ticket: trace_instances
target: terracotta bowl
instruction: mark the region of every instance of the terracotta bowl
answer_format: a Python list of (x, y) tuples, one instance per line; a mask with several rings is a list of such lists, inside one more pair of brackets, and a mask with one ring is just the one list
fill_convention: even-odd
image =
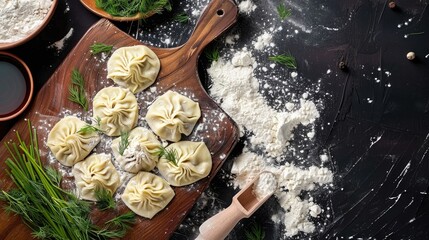
[(43, 29), (48, 23), (54, 14), (56, 8), (58, 4), (58, 0), (52, 0), (52, 3), (50, 8), (47, 14), (41, 24), (37, 27), (29, 34), (25, 37), (17, 41), (4, 43), (0, 43), (0, 50), (3, 50), (12, 48), (21, 45), (35, 37), (38, 33), (40, 33)]
[(133, 16), (127, 17), (121, 17), (113, 16), (101, 9), (97, 8), (95, 0), (80, 0), (81, 3), (89, 10), (95, 14), (101, 17), (103, 17), (113, 21), (126, 21), (124, 22), (134, 21), (147, 18), (152, 16), (156, 13), (152, 12), (147, 14), (148, 15), (137, 14)]
[[(31, 101), (34, 89), (34, 84), (32, 75), (30, 70), (23, 60), (12, 54), (5, 52), (0, 52), (0, 64), (2, 63), (11, 64), (15, 66), (19, 71), (24, 76), (25, 86), (19, 88), (25, 88), (25, 95), (23, 92), (23, 99), (20, 104), (16, 108), (11, 110), (7, 112), (0, 112), (0, 122), (9, 120), (14, 118), (21, 114), (28, 106)], [(16, 96), (13, 93), (14, 88), (13, 90), (14, 84), (9, 84), (6, 82), (2, 88), (9, 86), (12, 93), (11, 95)], [(6, 78), (9, 76), (0, 75), (4, 80), (0, 79), (0, 82), (5, 81), (11, 80)], [(2, 99), (2, 104), (6, 104), (3, 101)], [(2, 71), (0, 67), (0, 72)]]

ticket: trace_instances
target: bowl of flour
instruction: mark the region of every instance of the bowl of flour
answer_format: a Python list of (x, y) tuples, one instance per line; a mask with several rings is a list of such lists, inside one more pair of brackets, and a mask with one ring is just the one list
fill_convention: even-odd
[(53, 15), (58, 2), (58, 0), (0, 0), (0, 24), (0, 50), (12, 48), (22, 44), (28, 41), (37, 35), (47, 24)]

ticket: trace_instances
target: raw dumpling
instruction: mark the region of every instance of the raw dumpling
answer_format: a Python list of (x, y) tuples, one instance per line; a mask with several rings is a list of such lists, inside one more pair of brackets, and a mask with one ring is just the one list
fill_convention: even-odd
[(110, 155), (106, 154), (93, 154), (84, 160), (74, 165), (72, 172), (75, 178), (75, 182), (78, 190), (80, 198), (93, 201), (97, 200), (95, 196), (95, 190), (98, 188), (103, 188), (107, 190), (112, 196), (120, 184), (120, 178), (119, 174), (112, 163)]
[(134, 93), (140, 92), (151, 85), (155, 81), (160, 69), (160, 62), (156, 54), (152, 50), (145, 46), (141, 45), (135, 45), (137, 46), (122, 47), (114, 51), (107, 64), (107, 69), (108, 73), (107, 77), (112, 79), (119, 85), (128, 88)]
[(157, 163), (159, 157), (158, 152), (161, 146), (161, 144), (158, 140), (156, 136), (149, 130), (145, 128), (141, 127), (136, 127), (129, 133), (128, 138), (128, 145), (123, 152), (122, 156), (119, 151), (120, 147), (121, 137), (119, 137), (113, 140), (111, 147), (116, 160), (120, 165), (123, 170), (133, 173), (136, 173), (142, 170), (145, 171), (149, 171), (153, 170)]
[(182, 142), (174, 143), (166, 147), (166, 151), (174, 151), (176, 155), (176, 164), (168, 160), (163, 156), (159, 160), (157, 167), (161, 175), (173, 186), (184, 186), (195, 182), (205, 177), (210, 173), (212, 166), (212, 160), (210, 152), (204, 142), (180, 141)]
[(62, 119), (57, 123), (55, 125), (50, 132), (47, 139), (47, 145), (50, 149), (58, 161), (62, 164), (66, 166), (72, 166), (76, 163), (84, 159), (100, 141), (100, 137), (99, 137), (97, 132), (85, 133), (78, 133), (79, 130), (87, 124), (83, 121), (76, 117), (72, 116), (69, 116)]
[(119, 87), (106, 87), (99, 91), (94, 98), (93, 103), (93, 111), (94, 119), (100, 118), (100, 128), (109, 136), (117, 136), (121, 134), (121, 132), (128, 132), (137, 124), (138, 116), (138, 107), (137, 100), (133, 93), (126, 89)]
[(160, 211), (165, 208), (175, 195), (174, 191), (166, 181), (160, 177), (151, 173), (147, 172), (140, 172), (129, 181), (122, 195), (122, 199), (127, 206), (134, 212), (139, 215), (150, 219), (156, 214)]
[(200, 108), (198, 103), (176, 92), (168, 91), (166, 93), (156, 99), (148, 109), (146, 117), (147, 122), (151, 129), (161, 138), (167, 140), (174, 142), (178, 142), (181, 138), (181, 134), (190, 135), (201, 114)]

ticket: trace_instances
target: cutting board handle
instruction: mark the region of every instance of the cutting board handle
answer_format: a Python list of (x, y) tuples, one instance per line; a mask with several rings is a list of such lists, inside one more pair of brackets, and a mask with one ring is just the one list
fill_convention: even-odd
[(238, 8), (233, 0), (212, 0), (204, 10), (197, 23), (192, 35), (187, 42), (183, 45), (183, 49), (188, 50), (188, 54), (199, 56), (201, 52), (207, 45), (221, 34), (226, 30), (234, 23), (235, 23), (238, 15)]

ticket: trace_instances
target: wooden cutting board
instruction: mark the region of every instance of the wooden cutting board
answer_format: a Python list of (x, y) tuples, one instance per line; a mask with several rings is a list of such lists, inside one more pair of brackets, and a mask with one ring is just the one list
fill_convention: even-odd
[[(237, 126), (206, 93), (201, 84), (197, 72), (197, 60), (205, 46), (217, 37), (235, 22), (238, 14), (238, 8), (232, 0), (213, 0), (207, 7), (201, 16), (190, 39), (183, 46), (167, 49), (156, 48), (149, 46), (158, 56), (161, 62), (161, 71), (155, 84), (156, 90), (154, 94), (158, 96), (170, 89), (175, 91), (189, 93), (190, 97), (201, 105), (202, 116), (192, 134), (187, 139), (204, 141), (212, 154), (213, 162), (213, 169), (208, 177), (189, 186), (174, 188), (176, 196), (168, 206), (151, 220), (139, 217), (137, 222), (125, 239), (168, 239), (190, 210), (202, 192), (206, 189), (237, 142), (239, 134)], [(27, 123), (23, 119), (30, 119), (34, 126), (38, 128), (39, 144), (44, 158), (49, 151), (46, 145), (46, 138), (51, 127), (63, 117), (65, 109), (70, 114), (80, 115), (82, 118), (92, 113), (84, 113), (79, 106), (67, 100), (71, 71), (76, 68), (82, 73), (86, 81), (86, 89), (91, 101), (99, 89), (104, 87), (114, 85), (113, 81), (106, 78), (106, 67), (107, 61), (100, 61), (101, 56), (92, 56), (88, 48), (95, 42), (100, 42), (113, 45), (115, 49), (122, 47), (143, 44), (117, 28), (106, 19), (102, 19), (89, 29), (40, 91), (27, 112), (13, 127), (7, 134), (0, 144), (0, 188), (7, 191), (12, 187), (12, 183), (6, 172), (5, 160), (9, 157), (3, 143), (15, 138), (15, 130), (21, 133), (24, 139), (28, 139)], [(0, 233), (0, 239), (30, 239), (31, 230), (16, 216), (4, 212), (4, 203), (0, 203)], [(92, 214), (93, 221), (97, 222), (115, 216), (114, 212), (102, 213), (94, 210)], [(145, 115), (148, 102), (143, 100), (139, 103), (141, 118)], [(125, 212), (129, 209), (119, 200), (119, 212)], [(53, 163), (54, 167), (58, 167), (59, 163)]]

